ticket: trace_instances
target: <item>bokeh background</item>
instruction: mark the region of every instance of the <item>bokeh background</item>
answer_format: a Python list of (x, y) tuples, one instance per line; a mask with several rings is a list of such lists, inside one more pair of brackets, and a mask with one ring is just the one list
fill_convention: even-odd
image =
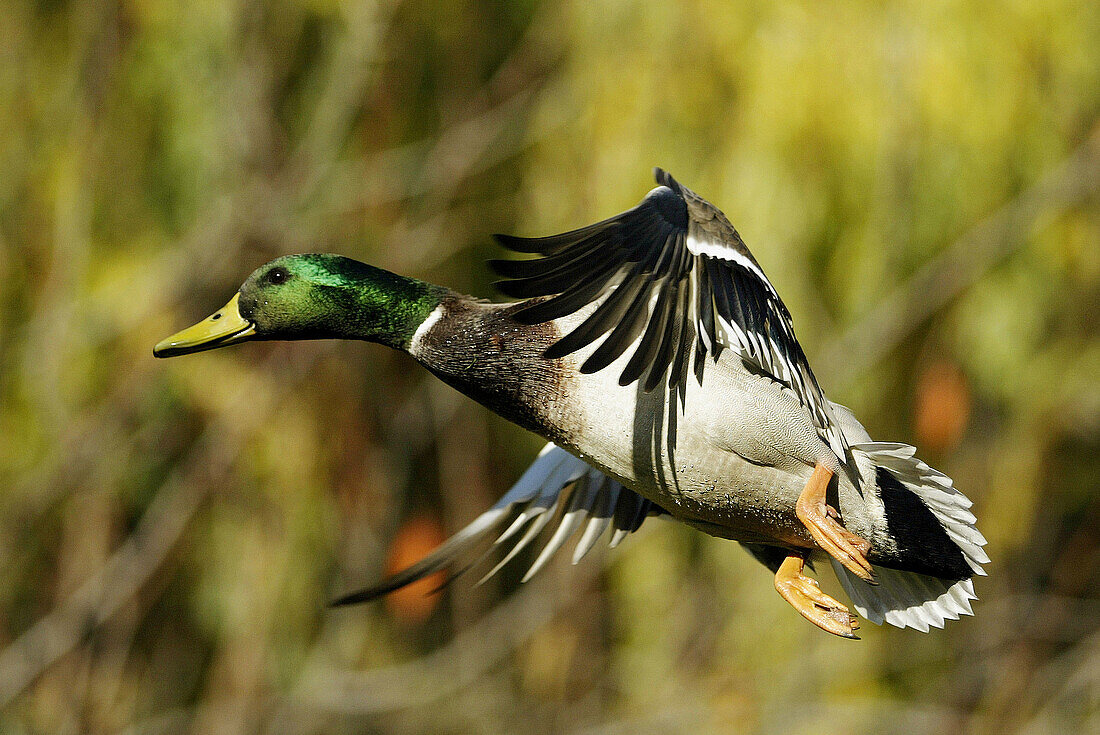
[[(582, 2), (415, 0), (382, 3), (125, 0), (5, 0), (0, 22), (0, 731), (14, 733), (469, 733), (1100, 732), (1100, 4), (1093, 2)], [(150, 357), (153, 343), (221, 306), (253, 268), (280, 253), (334, 251), (487, 298), (493, 294), (484, 259), (497, 255), (490, 233), (545, 234), (583, 225), (630, 207), (650, 188), (658, 164), (726, 210), (784, 297), (822, 383), (833, 399), (852, 406), (877, 438), (912, 442), (974, 499), (993, 559), (974, 616), (928, 634), (865, 625), (859, 644), (832, 638), (804, 622), (773, 591), (769, 574), (736, 546), (663, 521), (573, 567), (562, 557), (526, 586), (512, 573), (479, 588), (465, 576), (438, 595), (407, 594), (364, 607), (328, 610), (327, 600), (422, 554), (493, 502), (531, 460), (541, 443), (437, 382), (405, 356), (366, 343), (259, 343), (162, 362)]]

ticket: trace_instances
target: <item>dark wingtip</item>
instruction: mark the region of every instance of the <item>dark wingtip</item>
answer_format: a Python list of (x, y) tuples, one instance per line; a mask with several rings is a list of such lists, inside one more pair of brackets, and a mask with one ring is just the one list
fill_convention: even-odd
[(653, 171), (656, 182), (661, 185), (666, 186), (673, 190), (678, 192), (680, 187), (677, 181), (665, 170), (659, 167), (654, 167)]
[(560, 339), (542, 352), (542, 358), (551, 360), (562, 358), (574, 352), (584, 346), (583, 344), (573, 347), (566, 343), (564, 339)]
[(363, 590), (346, 594), (329, 603), (329, 607), (334, 608), (343, 607), (372, 601), (381, 597), (391, 590), (375, 588), (368, 588)]
[[(535, 295), (524, 290), (527, 285), (523, 280), (517, 280), (506, 279), (495, 281), (491, 284), (500, 294), (509, 298), (520, 299), (528, 299)], [(520, 311), (512, 316), (522, 323), (527, 324), (538, 324), (539, 320), (531, 321), (524, 321), (520, 316)]]
[(499, 233), (491, 235), (497, 243), (507, 249), (515, 252), (524, 253), (540, 253), (545, 254), (545, 248), (548, 247), (548, 241), (552, 242), (561, 238), (561, 236), (553, 236), (549, 238), (533, 238), (521, 237)]
[[(512, 313), (511, 315), (513, 319), (521, 324), (531, 326), (543, 323), (545, 320), (537, 313), (532, 313), (532, 307), (542, 303), (542, 300), (533, 304), (528, 304)], [(497, 282), (505, 284), (510, 282)]]
[(522, 238), (515, 236), (502, 233), (495, 233), (491, 235), (497, 244), (509, 250), (523, 252), (521, 243), (528, 238)]
[(485, 261), (492, 272), (498, 275), (508, 277), (508, 273), (506, 272), (509, 266), (507, 264), (515, 261), (504, 259), (490, 259)]

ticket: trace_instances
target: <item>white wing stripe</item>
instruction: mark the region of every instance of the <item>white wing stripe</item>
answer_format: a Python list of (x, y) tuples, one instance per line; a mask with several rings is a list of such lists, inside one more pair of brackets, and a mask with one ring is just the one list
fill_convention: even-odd
[(686, 246), (692, 254), (706, 256), (735, 263), (753, 273), (767, 288), (771, 294), (776, 295), (774, 288), (762, 271), (754, 262), (737, 251), (725, 244), (701, 240), (693, 234), (689, 234), (686, 238)]

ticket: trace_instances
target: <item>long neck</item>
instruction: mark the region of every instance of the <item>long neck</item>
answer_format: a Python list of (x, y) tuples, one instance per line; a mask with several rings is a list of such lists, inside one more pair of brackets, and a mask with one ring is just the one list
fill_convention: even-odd
[(352, 268), (344, 264), (341, 284), (319, 286), (317, 297), (327, 303), (318, 311), (326, 316), (319, 327), (317, 336), (368, 340), (406, 351), (416, 331), (438, 305), (452, 293), (449, 289), (358, 263)]
[(549, 360), (542, 357), (543, 351), (561, 337), (552, 324), (529, 326), (515, 321), (512, 316), (518, 305), (485, 304), (457, 295), (443, 300), (433, 317), (416, 335), (408, 350), (411, 355), (447, 383), (506, 418), (551, 440), (562, 441), (561, 397), (568, 383), (563, 360)]

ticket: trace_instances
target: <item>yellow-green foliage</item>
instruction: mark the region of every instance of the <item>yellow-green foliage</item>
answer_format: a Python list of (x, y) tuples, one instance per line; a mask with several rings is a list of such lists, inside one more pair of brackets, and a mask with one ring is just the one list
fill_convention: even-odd
[[(1093, 2), (511, 2), (220, 2), (8, 0), (0, 11), (0, 675), (0, 731), (33, 733), (1084, 732), (1100, 729), (1100, 566), (1100, 4)], [(651, 186), (657, 164), (726, 210), (784, 297), (827, 392), (854, 408), (877, 438), (915, 442), (974, 499), (993, 561), (974, 617), (929, 635), (867, 626), (860, 644), (833, 639), (805, 623), (774, 593), (768, 573), (734, 545), (662, 522), (573, 568), (561, 559), (523, 588), (514, 577), (476, 588), (465, 576), (446, 590), (425, 622), (395, 604), (329, 611), (325, 601), (377, 576), (404, 520), (425, 515), (453, 531), (493, 501), (531, 459), (539, 443), (439, 385), (404, 356), (363, 344), (251, 344), (160, 363), (149, 354), (153, 343), (222, 305), (254, 267), (278, 254), (326, 250), (488, 297), (492, 231), (542, 235), (586, 224), (632, 206)]]

